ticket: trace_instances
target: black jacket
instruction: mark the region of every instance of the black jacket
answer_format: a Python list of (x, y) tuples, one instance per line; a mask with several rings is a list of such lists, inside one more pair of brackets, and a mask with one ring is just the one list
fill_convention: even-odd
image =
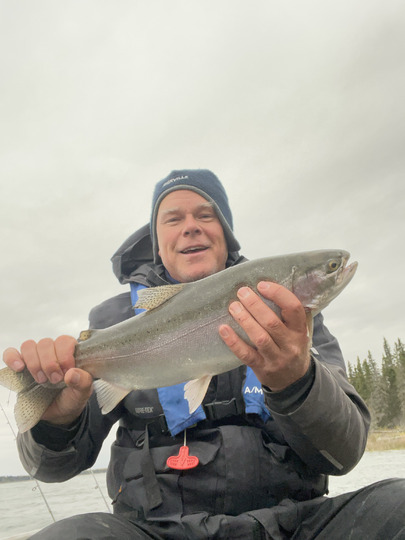
[[(232, 516), (278, 504), (282, 499), (306, 500), (327, 493), (327, 474), (345, 474), (358, 462), (364, 451), (369, 421), (368, 412), (363, 402), (346, 378), (344, 362), (337, 342), (324, 325), (322, 314), (315, 317), (313, 343), (315, 351), (310, 370), (304, 378), (280, 393), (265, 392), (265, 400), (272, 416), (265, 424), (257, 415), (245, 415), (242, 394), (245, 366), (214, 377), (204, 402), (208, 419), (187, 430), (187, 441), (191, 454), (199, 457), (199, 466), (186, 471), (171, 470), (166, 463), (167, 458), (177, 454), (183, 442), (183, 433), (173, 438), (167, 430), (156, 390), (132, 392), (108, 415), (101, 415), (94, 395), (77, 423), (69, 428), (54, 427), (42, 422), (30, 431), (18, 436), (18, 445), (22, 461), (27, 471), (44, 482), (56, 482), (68, 479), (94, 464), (102, 444), (114, 423), (119, 421), (116, 440), (112, 447), (108, 476), (108, 490), (116, 511), (154, 523), (167, 520), (181, 524), (192, 516), (221, 514)], [(114, 271), (122, 283), (134, 281), (150, 287), (165, 283), (164, 267), (150, 263), (150, 241), (147, 226), (123, 245), (113, 258)], [(133, 316), (129, 291), (97, 305), (90, 313), (90, 328), (104, 328)], [(244, 259), (235, 254), (230, 254), (228, 265), (241, 263)]]

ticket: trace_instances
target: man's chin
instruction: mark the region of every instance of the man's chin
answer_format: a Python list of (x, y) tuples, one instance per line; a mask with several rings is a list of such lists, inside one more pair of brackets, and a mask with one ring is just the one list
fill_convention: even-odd
[(196, 270), (195, 272), (191, 272), (183, 277), (183, 282), (194, 282), (209, 276), (217, 272), (219, 270), (213, 269), (207, 269), (205, 270)]
[(184, 283), (193, 282), (197, 281), (206, 277), (207, 277), (213, 273), (213, 272), (211, 273), (200, 273), (190, 276), (185, 276), (185, 278), (183, 280)]

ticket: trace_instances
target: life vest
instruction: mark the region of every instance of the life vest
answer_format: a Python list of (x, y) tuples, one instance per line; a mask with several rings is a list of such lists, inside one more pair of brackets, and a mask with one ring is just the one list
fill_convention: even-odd
[[(212, 415), (217, 417), (243, 413), (248, 414), (256, 414), (265, 422), (269, 419), (270, 413), (265, 404), (263, 392), (261, 385), (251, 367), (246, 367), (246, 375), (242, 383), (241, 388), (244, 404), (244, 411), (238, 409), (236, 400), (227, 406), (223, 402), (217, 405), (214, 403), (204, 406), (200, 405), (194, 412), (190, 414), (187, 400), (184, 397), (184, 387), (186, 383), (182, 383), (175, 385), (157, 389), (159, 400), (164, 414), (168, 429), (173, 436), (202, 420), (211, 419)], [(138, 298), (138, 294), (140, 290), (146, 288), (143, 284), (131, 282), (131, 297), (132, 305), (135, 306)], [(133, 307), (136, 315), (145, 310)]]

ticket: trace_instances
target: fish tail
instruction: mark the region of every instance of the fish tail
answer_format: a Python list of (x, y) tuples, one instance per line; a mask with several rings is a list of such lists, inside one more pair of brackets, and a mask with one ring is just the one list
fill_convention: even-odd
[(16, 372), (7, 367), (0, 370), (0, 385), (1, 385), (15, 392), (20, 392), (26, 389), (34, 383), (36, 383), (34, 379), (27, 369), (21, 372)]
[(47, 409), (63, 389), (59, 387), (51, 388), (36, 383), (26, 390), (18, 393), (14, 411), (15, 418), (19, 432), (23, 433), (36, 425), (41, 419)]
[(19, 430), (22, 433), (29, 430), (37, 424), (46, 410), (56, 397), (61, 391), (61, 387), (48, 387), (38, 384), (27, 369), (21, 372), (15, 372), (7, 367), (0, 370), (0, 385), (1, 385), (17, 393), (17, 399), (14, 410), (15, 419)]

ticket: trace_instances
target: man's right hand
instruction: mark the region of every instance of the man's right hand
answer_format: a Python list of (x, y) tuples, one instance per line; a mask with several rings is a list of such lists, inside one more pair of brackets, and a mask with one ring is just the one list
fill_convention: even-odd
[(38, 383), (50, 382), (55, 384), (64, 380), (67, 385), (48, 408), (41, 419), (57, 425), (67, 425), (73, 422), (79, 417), (92, 393), (92, 376), (87, 372), (75, 367), (74, 351), (77, 341), (72, 336), (61, 336), (54, 340), (45, 338), (37, 342), (30, 340), (23, 343), (20, 351), (14, 348), (7, 348), (3, 354), (3, 359), (7, 366), (17, 372), (21, 371), (26, 367)]

